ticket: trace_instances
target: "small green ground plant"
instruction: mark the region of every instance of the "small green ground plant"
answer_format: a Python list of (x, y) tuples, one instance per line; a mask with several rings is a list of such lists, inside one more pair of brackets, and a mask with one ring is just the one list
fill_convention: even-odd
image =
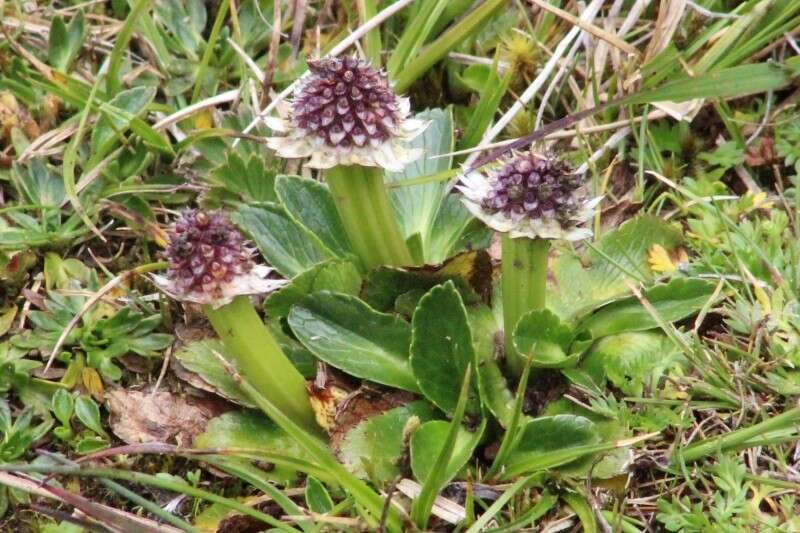
[(799, 531), (797, 463), (800, 330), (800, 206), (799, 5), (789, 0), (703, 0), (698, 2), (437, 0), (272, 1), (272, 0), (0, 3), (0, 529), (18, 531), (523, 531)]

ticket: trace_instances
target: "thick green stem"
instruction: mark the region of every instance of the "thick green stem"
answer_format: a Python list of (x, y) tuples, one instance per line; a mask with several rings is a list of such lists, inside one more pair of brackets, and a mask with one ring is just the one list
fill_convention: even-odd
[(302, 427), (318, 435), (320, 430), (316, 422), (315, 415), (310, 403), (304, 378), (282, 351), (279, 345), (262, 321), (247, 296), (238, 296), (232, 302), (217, 309), (205, 306), (206, 315), (226, 348), (225, 357), (234, 362), (237, 369), (258, 391)]
[(517, 376), (521, 375), (525, 366), (525, 358), (518, 353), (513, 345), (513, 331), (520, 318), (529, 311), (544, 308), (549, 244), (547, 239), (512, 238), (507, 234), (502, 235), (502, 288), (506, 359), (510, 370)]
[(337, 166), (327, 172), (327, 181), (346, 232), (353, 247), (366, 269), (371, 269), (382, 265), (399, 266), (408, 266), (414, 263), (411, 254), (398, 225), (383, 179), (383, 170), (379, 168), (358, 166)]

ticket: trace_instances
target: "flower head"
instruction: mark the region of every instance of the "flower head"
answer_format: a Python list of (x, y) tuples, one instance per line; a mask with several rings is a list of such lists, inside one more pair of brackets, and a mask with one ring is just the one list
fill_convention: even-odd
[(167, 277), (153, 276), (157, 284), (166, 292), (178, 300), (210, 305), (216, 308), (231, 302), (234, 296), (270, 292), (283, 285), (285, 281), (265, 279), (272, 269), (256, 265), (252, 259), (252, 251), (240, 233), (222, 213), (199, 210), (190, 210), (183, 213), (175, 223), (169, 235), (169, 240), (165, 255), (169, 263)]
[(322, 169), (340, 165), (378, 166), (393, 171), (401, 171), (406, 163), (419, 157), (421, 151), (405, 148), (405, 142), (422, 132), (426, 125), (422, 121), (407, 118), (410, 107), (408, 99), (397, 97), (385, 75), (362, 60), (352, 57), (326, 58), (309, 62), (310, 75), (300, 81), (291, 102), (278, 105), (278, 111), (282, 118), (267, 118), (267, 126), (285, 136), (268, 138), (266, 143), (282, 157), (299, 158), (311, 156), (308, 166)]
[(476, 171), (463, 176), (457, 188), (464, 194), (464, 203), (471, 212), (493, 229), (500, 232), (510, 232), (512, 238), (519, 237), (578, 240), (591, 236), (591, 230), (579, 226), (591, 218), (600, 198), (588, 200), (581, 178), (573, 172), (567, 164), (555, 157), (526, 152), (515, 155), (502, 166), (486, 174)]

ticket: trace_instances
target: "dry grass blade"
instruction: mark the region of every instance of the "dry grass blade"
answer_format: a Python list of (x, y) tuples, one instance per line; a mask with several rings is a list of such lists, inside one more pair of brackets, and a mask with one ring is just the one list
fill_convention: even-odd
[(592, 35), (629, 54), (634, 55), (639, 55), (639, 51), (634, 47), (610, 32), (608, 32), (597, 26), (583, 20), (543, 0), (529, 0), (534, 4), (545, 10), (550, 12), (567, 21), (573, 25), (579, 27)]
[[(481, 148), (492, 142), (506, 127), (514, 118), (540, 90), (549, 78), (562, 56), (566, 53), (567, 49), (583, 30), (575, 25), (559, 43), (552, 55), (538, 75), (506, 113), (484, 134), (480, 144)], [(586, 8), (579, 19), (585, 22), (592, 21), (603, 5), (603, 0), (593, 0)], [(478, 161), (478, 153), (472, 155), (465, 161), (465, 167), (470, 168)], [(452, 180), (449, 186), (451, 189), (456, 183)]]
[[(434, 501), (432, 512), (433, 515), (451, 524), (457, 525), (465, 519), (466, 515), (466, 511), (464, 507), (448, 499), (441, 496), (437, 496)], [(421, 485), (415, 481), (404, 477), (397, 485), (397, 490), (407, 497), (413, 499), (419, 496), (421, 489)]]
[(167, 533), (181, 533), (181, 530), (101, 504), (96, 503), (76, 494), (71, 493), (61, 488), (46, 484), (7, 472), (0, 472), (0, 484), (41, 497), (54, 499), (79, 509), (84, 513), (95, 518), (104, 520), (110, 526), (120, 526), (124, 524), (126, 529), (120, 530), (127, 532), (156, 533), (160, 532)]

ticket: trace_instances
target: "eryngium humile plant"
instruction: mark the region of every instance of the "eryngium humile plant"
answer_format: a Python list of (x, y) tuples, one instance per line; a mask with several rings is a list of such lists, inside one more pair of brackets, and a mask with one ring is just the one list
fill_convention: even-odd
[(182, 213), (171, 229), (165, 254), (170, 266), (166, 277), (155, 277), (156, 283), (177, 300), (202, 304), (209, 321), (224, 345), (225, 351), (220, 355), (233, 363), (243, 378), (279, 409), (308, 430), (319, 431), (308, 397), (305, 380), (284, 353), (255, 310), (249, 295), (271, 291), (285, 283), (280, 280), (272, 280), (265, 277), (272, 269), (255, 263), (252, 249), (248, 247), (242, 235), (223, 213), (192, 210)]
[(594, 210), (600, 199), (589, 199), (583, 180), (564, 162), (553, 156), (526, 152), (517, 154), (502, 166), (486, 172), (474, 171), (464, 175), (457, 187), (464, 195), (464, 203), (471, 212), (494, 230), (504, 233), (508, 232), (512, 238), (521, 237), (551, 239), (578, 240), (591, 237), (591, 229), (581, 226), (592, 218)]
[(267, 138), (267, 144), (280, 156), (286, 158), (310, 158), (306, 165), (312, 168), (327, 169), (339, 165), (355, 165), (380, 167), (392, 171), (402, 171), (405, 164), (419, 157), (422, 152), (405, 147), (406, 142), (421, 133), (426, 126), (422, 121), (408, 118), (410, 107), (409, 100), (395, 94), (385, 74), (372, 67), (368, 62), (354, 57), (309, 60), (310, 75), (301, 80), (291, 102), (283, 103), (277, 107), (281, 118), (267, 118), (267, 126), (284, 136)]
[(463, 202), (469, 210), (491, 228), (502, 234), (502, 287), (506, 361), (511, 371), (519, 376), (523, 371), (527, 358), (536, 354), (518, 354), (512, 342), (514, 330), (520, 318), (528, 312), (545, 308), (548, 253), (551, 239), (574, 241), (592, 236), (591, 229), (584, 226), (592, 217), (600, 198), (590, 199), (583, 181), (565, 162), (554, 156), (527, 152), (516, 154), (503, 164), (485, 171), (472, 171), (463, 176), (457, 188), (464, 194)]

